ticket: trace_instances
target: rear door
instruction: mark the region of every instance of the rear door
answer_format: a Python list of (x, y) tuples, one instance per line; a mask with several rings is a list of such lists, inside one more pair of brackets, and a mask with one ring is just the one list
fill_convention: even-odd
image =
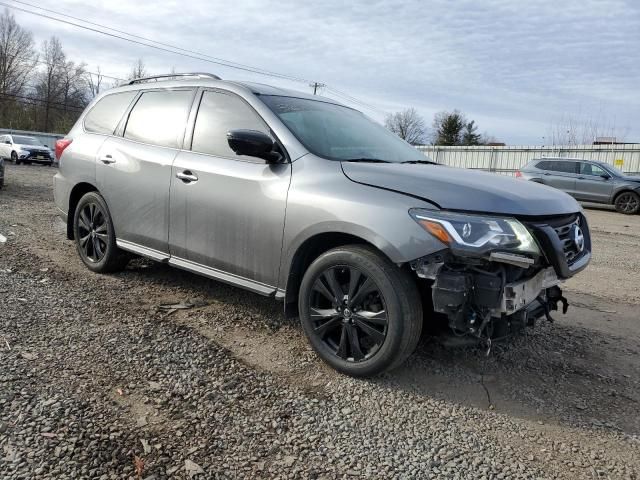
[(571, 195), (575, 195), (575, 190), (578, 162), (559, 160), (548, 160), (543, 162), (544, 164), (544, 172), (542, 176), (542, 180), (544, 184), (560, 189)]
[[(112, 216), (117, 239), (130, 248), (140, 246), (153, 250), (159, 257), (168, 254), (168, 238), (169, 192), (172, 164), (183, 142), (186, 123), (195, 92), (194, 88), (145, 90), (139, 93), (132, 106), (119, 127), (118, 135), (109, 137), (100, 148), (97, 160), (96, 177), (99, 189), (105, 198)], [(153, 257), (153, 252), (145, 252)]]
[(576, 198), (579, 200), (603, 203), (608, 203), (613, 192), (614, 183), (609, 174), (601, 167), (595, 164), (588, 162), (580, 162), (580, 168), (576, 183)]
[(192, 269), (198, 269), (203, 266), (210, 270), (201, 272), (224, 279), (222, 272), (234, 276), (230, 281), (243, 283), (245, 278), (252, 282), (245, 287), (264, 293), (270, 293), (277, 281), (282, 244), (286, 202), (291, 174), (291, 163), (268, 164), (262, 159), (237, 155), (229, 147), (226, 134), (229, 130), (238, 129), (258, 130), (274, 137), (265, 122), (243, 98), (226, 91), (205, 88), (199, 95), (197, 113), (194, 117), (192, 135), (187, 135), (190, 143), (176, 156), (171, 177), (170, 222), (170, 240), (171, 262)]

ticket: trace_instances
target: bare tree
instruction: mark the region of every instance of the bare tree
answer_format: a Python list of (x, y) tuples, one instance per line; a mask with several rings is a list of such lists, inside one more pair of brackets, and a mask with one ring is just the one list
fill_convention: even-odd
[(101, 74), (101, 70), (99, 66), (98, 66), (95, 73), (91, 73), (87, 72), (86, 81), (87, 79), (87, 86), (89, 91), (89, 95), (93, 98), (97, 96), (101, 91), (104, 79), (103, 75)]
[(406, 110), (387, 115), (384, 122), (386, 128), (393, 132), (412, 145), (424, 143), (426, 130), (423, 118), (418, 113), (413, 107)]
[(5, 124), (9, 124), (7, 114), (11, 106), (19, 101), (20, 97), (24, 95), (29, 76), (35, 67), (37, 60), (37, 55), (34, 49), (34, 43), (31, 33), (25, 30), (17, 24), (13, 15), (6, 8), (0, 18), (0, 121)]
[(37, 74), (37, 82), (35, 86), (36, 96), (34, 97), (35, 101), (44, 102), (44, 112), (43, 127), (44, 131), (49, 131), (51, 124), (51, 113), (54, 105), (62, 92), (62, 80), (66, 63), (66, 58), (62, 49), (62, 45), (57, 37), (53, 36), (48, 40), (44, 40), (42, 48), (42, 56), (45, 69)]
[(629, 131), (629, 127), (617, 125), (614, 119), (610, 121), (604, 113), (600, 112), (596, 115), (564, 114), (557, 119), (551, 122), (547, 132), (546, 141), (549, 145), (590, 145), (599, 137), (614, 138), (618, 142), (623, 142)]
[(89, 95), (86, 78), (87, 74), (84, 63), (77, 64), (67, 60), (60, 41), (56, 37), (52, 37), (48, 40), (44, 41), (42, 55), (44, 67), (36, 75), (36, 82), (32, 96), (34, 102), (38, 103), (44, 110), (40, 126), (45, 131), (64, 131), (71, 127), (78, 115), (87, 104)]
[(143, 60), (139, 58), (134, 65), (127, 78), (129, 80), (133, 80), (146, 77), (148, 76)]

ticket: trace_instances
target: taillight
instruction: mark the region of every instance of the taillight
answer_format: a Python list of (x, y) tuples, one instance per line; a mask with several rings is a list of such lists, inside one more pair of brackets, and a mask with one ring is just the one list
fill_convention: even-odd
[(56, 141), (55, 146), (55, 156), (58, 162), (59, 162), (62, 155), (65, 149), (72, 143), (72, 139), (64, 138)]
[(520, 171), (516, 171), (515, 173), (515, 177), (518, 178), (522, 178), (523, 176), (521, 172)]

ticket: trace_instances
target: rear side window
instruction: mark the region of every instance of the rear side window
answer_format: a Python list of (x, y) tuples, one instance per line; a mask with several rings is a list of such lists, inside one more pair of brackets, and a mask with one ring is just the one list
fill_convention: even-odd
[(138, 92), (133, 91), (107, 95), (98, 101), (94, 107), (89, 111), (84, 120), (84, 127), (86, 131), (94, 133), (107, 134), (112, 134), (117, 126), (124, 113), (135, 96)]
[(175, 90), (171, 91), (149, 91), (142, 94), (130, 113), (123, 137), (133, 140), (156, 145), (178, 149), (181, 145), (185, 127), (192, 100), (193, 90)]
[(576, 163), (568, 161), (542, 161), (544, 162), (539, 162), (536, 166), (541, 169), (545, 170), (558, 172), (565, 173), (576, 173)]
[(235, 129), (246, 129), (260, 131), (269, 135), (269, 130), (264, 122), (252, 108), (240, 98), (234, 95), (210, 91), (205, 91), (200, 102), (193, 135), (192, 146), (193, 151), (217, 156), (237, 158), (237, 154), (229, 147), (227, 140), (227, 131)]

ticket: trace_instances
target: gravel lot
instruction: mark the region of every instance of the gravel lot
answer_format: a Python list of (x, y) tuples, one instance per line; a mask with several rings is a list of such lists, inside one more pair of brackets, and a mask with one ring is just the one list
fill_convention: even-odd
[[(587, 210), (593, 234), (595, 254), (591, 268), (565, 286), (572, 308), (554, 324), (541, 323), (524, 336), (494, 348), (489, 358), (482, 349), (444, 346), (426, 337), (405, 367), (375, 380), (354, 380), (334, 373), (313, 356), (296, 322), (283, 319), (280, 303), (162, 265), (136, 260), (120, 275), (95, 275), (83, 267), (52, 204), (52, 168), (8, 165), (6, 187), (0, 191), (0, 233), (8, 239), (0, 245), (0, 478), (103, 478), (454, 478), (504, 479), (519, 478), (640, 478), (640, 216), (628, 217), (604, 210)], [(186, 301), (196, 306), (171, 313), (158, 306)]]

